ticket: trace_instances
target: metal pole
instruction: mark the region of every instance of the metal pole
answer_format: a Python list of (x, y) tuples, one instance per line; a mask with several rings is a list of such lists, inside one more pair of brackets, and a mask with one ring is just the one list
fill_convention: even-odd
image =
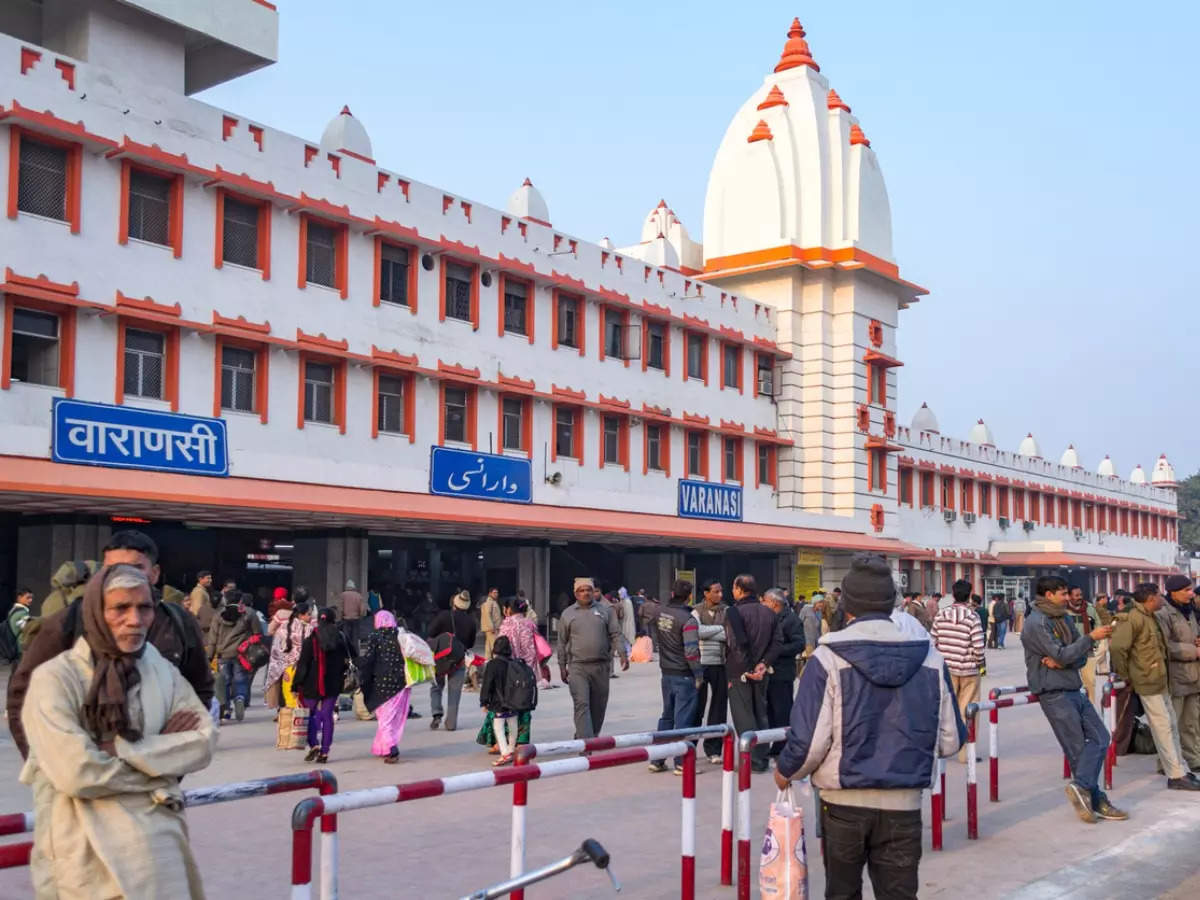
[(967, 785), (966, 787), (968, 840), (974, 840), (978, 838), (977, 789), (977, 771), (975, 759), (976, 737), (976, 723), (979, 708), (978, 704), (972, 703), (966, 707), (966, 714), (968, 718), (967, 753)]
[(935, 761), (935, 769), (930, 799), (931, 833), (931, 846), (934, 851), (942, 851), (942, 833), (944, 797), (943, 793), (944, 785), (941, 768), (941, 762), (940, 758)]
[[(513, 789), (511, 835), (510, 858), (510, 877), (515, 879), (524, 873), (526, 832), (526, 813), (528, 781), (514, 782)], [(524, 900), (524, 888), (519, 888), (511, 892), (511, 900)]]
[(731, 729), (724, 737), (722, 755), (722, 787), (720, 861), (720, 885), (732, 885), (733, 827), (733, 809), (736, 790), (736, 783), (734, 774), (735, 750), (734, 736)]
[(989, 793), (989, 802), (999, 802), (999, 750), (998, 727), (998, 709), (994, 705), (989, 711), (989, 776), (990, 780)]
[(696, 750), (694, 745), (689, 745), (683, 759), (681, 831), (681, 900), (695, 900), (695, 830), (696, 808), (695, 792), (696, 770)]
[(737, 894), (738, 900), (750, 900), (750, 824), (751, 752), (756, 743), (755, 732), (747, 732), (742, 735), (739, 741), (738, 804), (737, 867), (738, 871)]

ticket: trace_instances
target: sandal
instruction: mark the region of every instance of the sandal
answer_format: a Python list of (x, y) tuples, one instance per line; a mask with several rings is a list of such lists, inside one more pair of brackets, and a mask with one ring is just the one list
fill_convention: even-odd
[(493, 745), (492, 747), (488, 749), (488, 755), (499, 755), (501, 751), (498, 746)]
[(507, 754), (501, 756), (491, 764), (494, 768), (511, 764), (513, 759), (512, 754)]

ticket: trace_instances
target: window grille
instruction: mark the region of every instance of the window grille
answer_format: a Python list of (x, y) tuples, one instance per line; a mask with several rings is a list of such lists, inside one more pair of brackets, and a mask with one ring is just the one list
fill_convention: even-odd
[(741, 474), (739, 470), (738, 461), (739, 439), (727, 437), (724, 441), (725, 471), (725, 480), (740, 480)]
[(578, 328), (579, 300), (574, 297), (560, 297), (558, 301), (558, 333), (557, 340), (558, 344), (578, 349)]
[(687, 344), (687, 363), (688, 369), (687, 374), (689, 378), (703, 379), (704, 363), (705, 340), (703, 336), (697, 335), (688, 335)]
[(405, 433), (404, 399), (405, 385), (403, 377), (380, 375), (378, 390), (378, 431), (401, 434)]
[(409, 253), (405, 248), (384, 244), (381, 250), (379, 297), (380, 301), (408, 306)]
[(523, 400), (516, 398), (504, 398), (503, 407), (502, 450), (525, 450), (523, 436), (523, 421), (525, 413), (525, 404)]
[(556, 409), (555, 420), (555, 451), (557, 456), (562, 457), (574, 458), (576, 454), (574, 444), (576, 421), (575, 410), (571, 408), (560, 408)]
[(760, 395), (775, 396), (774, 383), (774, 366), (772, 358), (760, 355), (757, 364), (757, 376), (758, 392)]
[(49, 145), (22, 136), (20, 145), (18, 194), (17, 207), (21, 211), (63, 221), (66, 217), (68, 151), (64, 148)]
[[(766, 445), (760, 445), (757, 452), (758, 460), (758, 484), (770, 484), (772, 480), (770, 468), (771, 448)], [(911, 493), (911, 481), (909, 487)], [(909, 501), (911, 504), (911, 496), (910, 497)]]
[(336, 237), (334, 228), (310, 221), (307, 224), (306, 264), (306, 282), (335, 288), (336, 260)]
[(693, 476), (702, 475), (702, 435), (697, 432), (689, 432), (687, 436), (688, 468), (688, 475)]
[(653, 470), (662, 470), (661, 457), (661, 426), (657, 425), (647, 425), (647, 439), (646, 443), (647, 467)]
[(604, 449), (604, 463), (620, 464), (620, 431), (621, 425), (619, 417), (610, 415), (605, 415), (603, 425)]
[(234, 347), (222, 347), (221, 393), (221, 406), (225, 409), (252, 412), (255, 407), (255, 381), (256, 353), (250, 350)]
[(130, 172), (128, 207), (128, 237), (169, 246), (170, 198), (172, 179), (135, 169)]
[(333, 424), (333, 403), (334, 371), (332, 365), (307, 362), (305, 368), (305, 421), (329, 424)]
[(14, 308), (12, 326), (10, 376), (13, 381), (59, 387), (59, 320), (57, 316), (37, 311)]
[(665, 371), (664, 351), (665, 335), (665, 326), (660, 323), (651, 323), (647, 326), (648, 344), (646, 366)]
[(723, 387), (738, 388), (740, 384), (740, 375), (741, 361), (740, 348), (735, 345), (727, 344), (723, 348), (724, 360)]
[(465, 443), (467, 439), (467, 390), (462, 388), (446, 387), (444, 391), (444, 440)]
[(471, 286), (472, 272), (469, 267), (454, 263), (448, 263), (446, 268), (445, 281), (445, 317), (471, 322)]
[(504, 299), (504, 327), (506, 331), (524, 335), (528, 334), (527, 326), (528, 292), (525, 285), (506, 281)]
[(252, 268), (259, 268), (258, 251), (258, 228), (261, 208), (226, 196), (223, 202), (224, 216), (222, 235), (222, 257), (224, 261)]
[(621, 359), (625, 358), (625, 329), (619, 314), (609, 310), (605, 317), (605, 356)]
[(127, 328), (125, 334), (124, 365), (124, 395), (153, 399), (163, 399), (165, 360), (165, 337), (160, 333)]

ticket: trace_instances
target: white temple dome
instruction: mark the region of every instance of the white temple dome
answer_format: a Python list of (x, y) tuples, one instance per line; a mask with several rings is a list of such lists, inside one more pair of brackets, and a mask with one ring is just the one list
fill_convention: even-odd
[(1133, 484), (1145, 484), (1147, 480), (1145, 473), (1141, 465), (1139, 463), (1130, 474), (1129, 481)]
[(1152, 484), (1167, 486), (1173, 486), (1177, 484), (1175, 472), (1164, 453), (1158, 459), (1152, 472), (1151, 479)]
[(1070, 468), (1080, 468), (1081, 465), (1078, 453), (1072, 444), (1070, 443), (1060, 459), (1060, 465)]
[(911, 430), (918, 432), (927, 432), (940, 433), (938, 422), (935, 415), (924, 402), (914, 415), (911, 422)]
[(625, 251), (634, 255), (650, 265), (678, 269), (680, 264), (680, 258), (675, 248), (662, 234), (658, 234), (655, 239), (645, 242)]
[(532, 184), (528, 177), (510, 196), (506, 205), (507, 211), (518, 218), (526, 219), (547, 226), (551, 225), (547, 204), (541, 193)]
[(1032, 459), (1042, 459), (1042, 454), (1038, 443), (1031, 433), (1027, 433), (1027, 435), (1021, 442), (1018, 448), (1018, 454)]
[(735, 114), (724, 135), (710, 171), (703, 219), (704, 257), (708, 264), (726, 257), (788, 245), (804, 248), (856, 248), (890, 262), (893, 258), (891, 211), (886, 187), (876, 156), (850, 109), (833, 91), (812, 57), (800, 22), (794, 19), (780, 61)]
[(969, 432), (967, 440), (972, 443), (982, 446), (994, 446), (995, 443), (993, 435), (990, 429), (985, 423), (983, 419), (979, 419)]
[(348, 153), (369, 162), (374, 162), (372, 144), (364, 125), (351, 114), (348, 106), (343, 106), (341, 112), (330, 121), (323, 132), (320, 144), (321, 151), (336, 153)]
[(1107, 454), (1097, 467), (1097, 474), (1103, 477), (1116, 477), (1115, 467), (1110, 457)]

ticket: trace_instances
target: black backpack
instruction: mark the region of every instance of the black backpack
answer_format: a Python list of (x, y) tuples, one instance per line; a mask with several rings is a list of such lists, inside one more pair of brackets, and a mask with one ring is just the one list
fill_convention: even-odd
[(20, 650), (17, 638), (14, 634), (8, 623), (7, 618), (0, 623), (0, 661), (4, 661), (12, 663), (16, 663), (20, 656)]
[(1006, 600), (998, 598), (995, 602), (993, 608), (993, 617), (996, 622), (1006, 621), (1010, 616), (1010, 612), (1008, 604)]
[(522, 660), (513, 658), (507, 661), (503, 680), (501, 705), (503, 709), (513, 712), (521, 713), (536, 710), (538, 695), (536, 676), (533, 670)]
[(440, 678), (455, 670), (461, 665), (466, 653), (466, 648), (460, 639), (450, 632), (445, 632), (438, 635), (429, 642), (434, 656), (435, 675)]

